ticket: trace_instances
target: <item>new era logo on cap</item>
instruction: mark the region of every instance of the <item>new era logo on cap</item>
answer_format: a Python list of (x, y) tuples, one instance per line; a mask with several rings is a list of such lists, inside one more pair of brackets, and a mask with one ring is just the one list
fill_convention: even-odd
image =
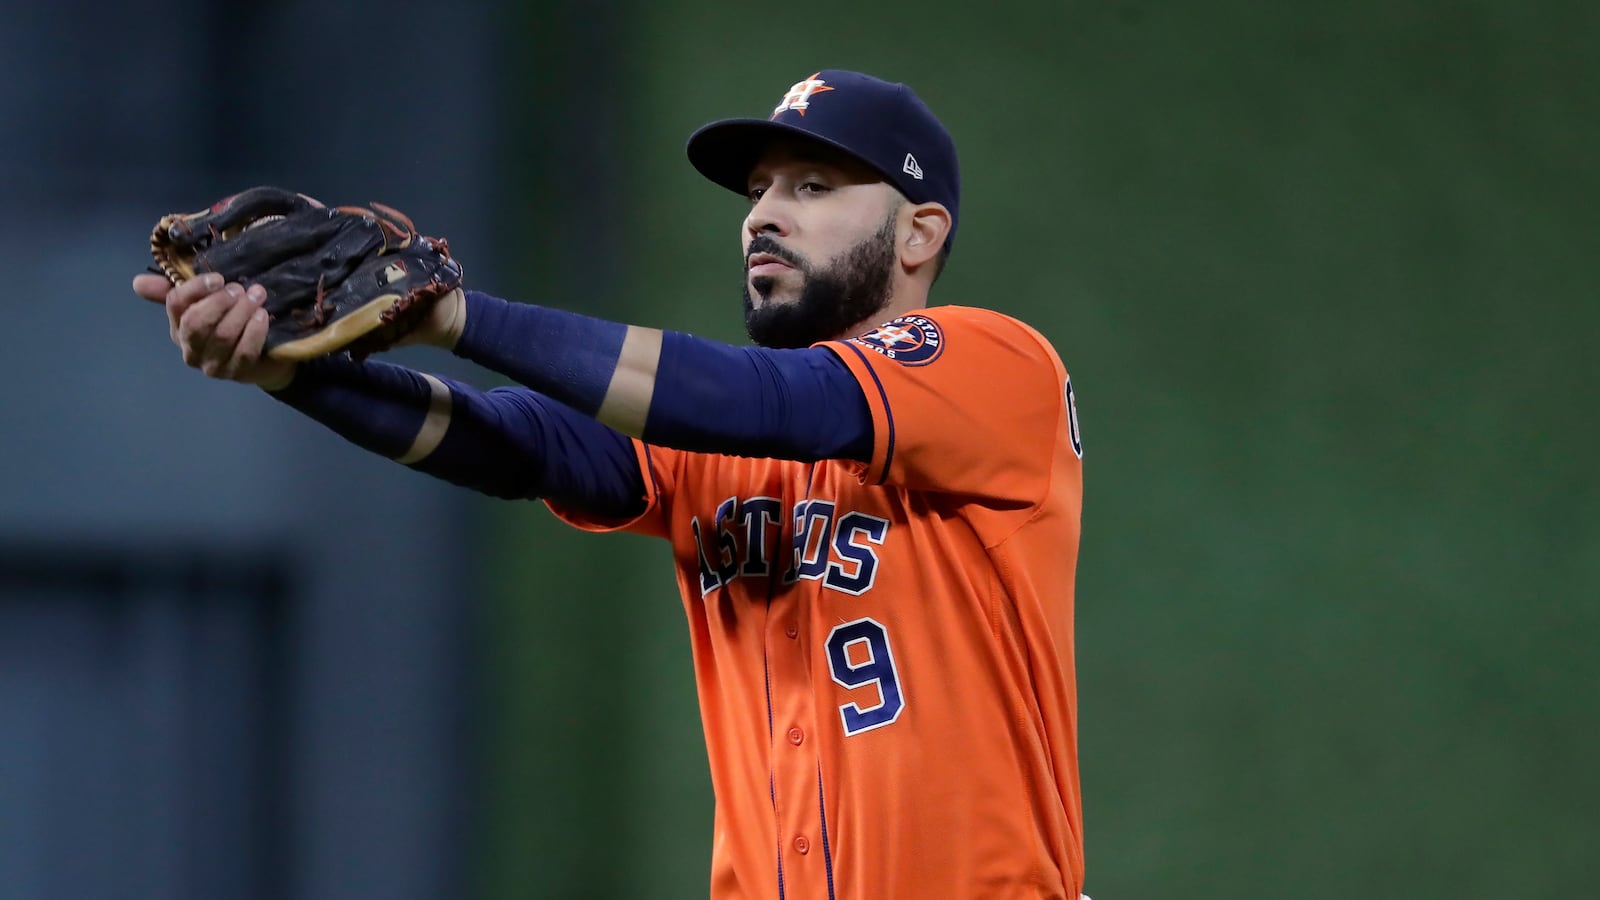
[(908, 152), (903, 163), (902, 171), (911, 176), (919, 181), (923, 179), (923, 173), (921, 168), (914, 156)]

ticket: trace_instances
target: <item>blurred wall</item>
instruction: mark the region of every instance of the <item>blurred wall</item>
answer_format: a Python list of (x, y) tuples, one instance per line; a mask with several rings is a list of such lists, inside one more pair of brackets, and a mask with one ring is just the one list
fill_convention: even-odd
[(154, 9), (106, 3), (0, 3), (0, 252), (9, 264), (0, 412), (0, 894), (0, 898), (433, 897), (462, 895), (471, 833), (471, 498), (357, 451), (253, 389), (208, 381), (182, 365), (160, 309), (133, 297), (128, 280), (149, 264), (147, 237), (156, 218), (258, 183), (284, 184), (336, 202), (387, 201), (470, 248), (473, 274), (491, 278), (489, 160), (497, 37), (484, 10), (460, 6), (427, 34), (432, 53), (452, 64), (418, 70), (411, 46), (437, 10), (421, 3), (203, 4), (183, 0)]
[[(614, 215), (625, 227), (595, 257), (626, 247), (625, 285), (610, 310), (632, 321), (743, 342), (734, 286), (740, 199), (700, 180), (683, 158), (683, 139), (699, 123), (728, 114), (765, 115), (791, 83), (822, 67), (854, 67), (912, 84), (954, 131), (964, 164), (963, 237), (935, 298), (997, 307), (1042, 328), (1073, 371), (1088, 454), (1078, 633), (1089, 891), (1097, 897), (1578, 896), (1592, 882), (1596, 784), (1587, 759), (1599, 667), (1592, 652), (1600, 558), (1581, 392), (1592, 380), (1596, 96), (1592, 49), (1600, 15), (1586, 3), (1176, 4), (1055, 0), (1047, 2), (804, 5), (770, 9), (676, 2), (637, 5), (616, 36), (634, 47), (600, 104), (625, 108), (616, 178), (628, 193)], [(631, 538), (571, 535), (536, 508), (498, 510), (503, 546), (486, 562), (497, 574), (498, 643), (548, 647), (544, 660), (497, 663), (515, 684), (491, 729), (525, 756), (498, 755), (507, 786), (488, 869), (492, 896), (703, 897), (709, 856), (710, 800), (681, 615), (663, 548)], [(508, 552), (532, 539), (553, 553), (540, 562)], [(559, 299), (579, 309), (602, 301), (581, 287)], [(517, 840), (542, 847), (537, 863), (510, 851)], [(530, 300), (550, 295), (531, 280), (516, 284)]]

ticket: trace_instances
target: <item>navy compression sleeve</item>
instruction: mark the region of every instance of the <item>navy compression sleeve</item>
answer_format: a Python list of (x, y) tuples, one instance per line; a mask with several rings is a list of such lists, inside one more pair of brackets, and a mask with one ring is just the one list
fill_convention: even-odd
[[(496, 388), (485, 392), (435, 375), (449, 390), (450, 422), (437, 447), (410, 467), (458, 485), (506, 499), (549, 499), (602, 518), (627, 518), (644, 511), (645, 487), (631, 439), (524, 387)], [(426, 419), (433, 391), (417, 371), (373, 360), (360, 363), (330, 356), (301, 364), (289, 386), (271, 395), (323, 424), (356, 445), (390, 458), (400, 458), (411, 447)]]
[[(834, 353), (824, 348), (781, 350), (733, 346), (677, 332), (665, 332), (644, 438), (648, 442), (687, 450), (812, 461), (835, 458), (868, 461), (874, 432), (870, 409), (856, 379)], [(466, 323), (455, 352), (592, 416), (599, 409), (615, 369), (627, 327), (621, 324), (534, 305), (515, 303), (468, 290)]]

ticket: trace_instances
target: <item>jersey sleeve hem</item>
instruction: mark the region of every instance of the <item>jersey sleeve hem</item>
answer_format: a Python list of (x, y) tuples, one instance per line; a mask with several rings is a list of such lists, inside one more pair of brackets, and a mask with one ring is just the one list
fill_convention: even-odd
[(587, 532), (598, 533), (624, 531), (656, 535), (663, 533), (656, 523), (659, 518), (660, 493), (654, 470), (650, 446), (635, 437), (632, 441), (645, 488), (645, 506), (638, 515), (627, 518), (607, 518), (594, 516), (547, 498), (543, 501), (547, 508), (563, 523)]
[(858, 462), (852, 464), (862, 484), (881, 485), (887, 479), (893, 460), (895, 440), (894, 419), (886, 390), (861, 349), (847, 342), (833, 341), (820, 344), (836, 354), (845, 364), (860, 385), (870, 410), (873, 424), (873, 447), (871, 460), (864, 465)]

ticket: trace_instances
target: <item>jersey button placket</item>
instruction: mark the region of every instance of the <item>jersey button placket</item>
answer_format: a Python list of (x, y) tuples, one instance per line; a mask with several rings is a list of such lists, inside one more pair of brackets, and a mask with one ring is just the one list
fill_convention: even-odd
[(773, 797), (785, 895), (789, 897), (827, 897), (826, 867), (819, 866), (810, 851), (812, 837), (820, 827), (817, 796), (819, 762), (814, 753), (819, 747), (814, 707), (818, 675), (831, 684), (830, 676), (816, 670), (807, 627), (816, 598), (817, 582), (801, 581), (778, 592), (769, 606), (770, 615), (764, 637), (769, 683), (769, 710), (774, 726), (772, 755), (770, 759)]

